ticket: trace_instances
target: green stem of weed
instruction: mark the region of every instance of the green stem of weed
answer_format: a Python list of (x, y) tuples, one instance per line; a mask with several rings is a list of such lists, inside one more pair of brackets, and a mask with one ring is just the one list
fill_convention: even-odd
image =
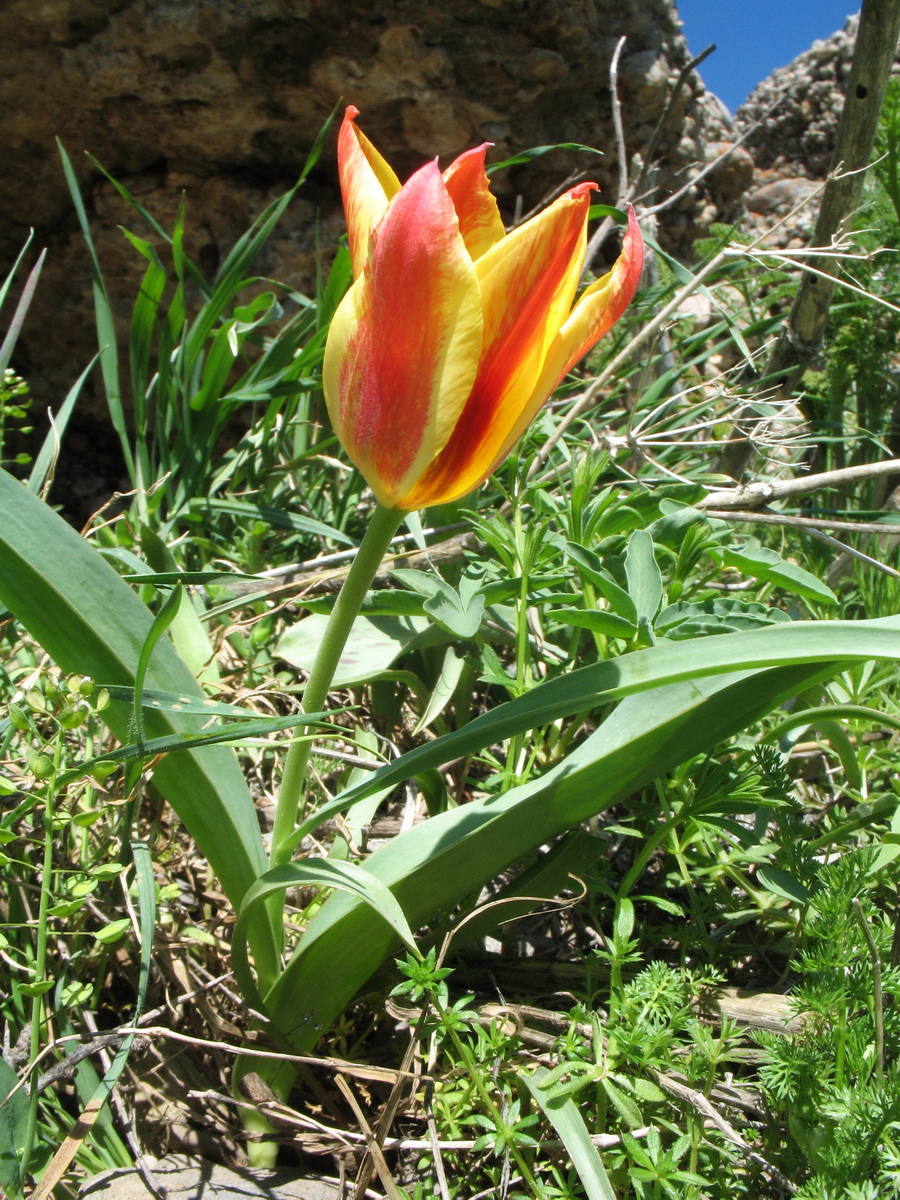
[[(303, 710), (308, 713), (322, 711), (350, 631), (392, 538), (406, 514), (378, 504), (333, 608), (303, 694)], [(313, 738), (305, 732), (294, 737), (288, 751), (275, 815), (269, 864), (273, 868), (291, 861), (293, 850), (288, 840), (295, 828), (306, 786), (307, 772)], [(277, 1060), (239, 1059), (235, 1069), (234, 1086), (250, 1070), (260, 1074), (279, 1098), (287, 1097), (296, 1075), (294, 1067)], [(253, 1166), (272, 1168), (277, 1154), (277, 1142), (249, 1142), (248, 1155)], [(268, 1119), (255, 1109), (242, 1109), (242, 1123), (248, 1133), (271, 1135), (273, 1131)], [(268, 906), (268, 916), (275, 938), (280, 941), (284, 899), (272, 898)], [(276, 981), (274, 971), (267, 976), (258, 963), (264, 992)]]
[(680, 814), (672, 812), (667, 802), (663, 799), (662, 804), (664, 819), (654, 830), (646, 840), (641, 851), (637, 856), (622, 881), (617, 894), (618, 900), (627, 897), (636, 885), (648, 863), (654, 854), (658, 846), (669, 836), (679, 819)]
[(855, 897), (852, 901), (855, 915), (859, 924), (870, 955), (873, 983), (873, 1009), (875, 1036), (875, 1074), (879, 1081), (883, 1079), (884, 1067), (884, 1052), (883, 990), (880, 958), (877, 946), (868, 925), (859, 899)]
[(445, 1030), (452, 1041), (460, 1061), (464, 1066), (469, 1078), (473, 1084), (486, 1113), (494, 1122), (497, 1128), (502, 1131), (504, 1142), (521, 1173), (533, 1196), (541, 1195), (537, 1183), (513, 1138), (509, 1136), (513, 1133), (484, 1083), (478, 1066), (469, 1050), (449, 1021), (445, 1009), (436, 995), (432, 992), (430, 999), (441, 1020)]
[[(322, 710), (353, 623), (392, 539), (406, 514), (402, 511), (378, 505), (333, 608), (303, 694), (303, 709), (308, 713)], [(293, 851), (285, 846), (296, 825), (305, 786), (312, 741), (309, 732), (295, 735), (288, 752), (274, 821), (270, 866), (279, 866), (290, 860)]]
[[(36, 940), (34, 983), (36, 987), (44, 982), (46, 975), (48, 936), (48, 913), (52, 891), (55, 777), (56, 769), (47, 781), (44, 815), (44, 835), (43, 860)], [(25, 1180), (32, 1155), (36, 1136), (39, 1104), (39, 1095), (36, 1073), (31, 1082), (29, 1110), (20, 1167), (21, 1179)], [(44, 1005), (44, 993), (40, 991), (31, 997), (30, 1062), (36, 1063), (40, 1055)]]

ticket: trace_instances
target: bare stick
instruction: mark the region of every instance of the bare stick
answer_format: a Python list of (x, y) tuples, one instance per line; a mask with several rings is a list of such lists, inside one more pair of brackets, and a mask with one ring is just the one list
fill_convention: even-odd
[(900, 459), (890, 459), (879, 462), (854, 466), (781, 481), (762, 481), (732, 489), (712, 492), (698, 502), (698, 507), (736, 510), (758, 508), (772, 501), (804, 494), (826, 487), (834, 487), (864, 479), (887, 475), (900, 474)]
[(626, 42), (626, 37), (622, 35), (617, 44), (610, 65), (610, 82), (613, 120), (616, 142), (619, 171), (619, 183), (617, 197), (617, 205), (622, 206), (628, 194), (628, 165), (621, 102), (618, 95), (618, 68), (621, 54)]
[[(863, 533), (882, 536), (900, 536), (900, 523), (892, 527), (886, 523), (844, 521), (825, 518), (810, 518), (789, 514), (769, 512), (716, 510), (705, 508), (706, 514), (712, 518), (740, 522), (787, 526), (802, 529), (830, 530), (842, 532)], [(370, 769), (377, 764), (363, 762), (362, 765)]]

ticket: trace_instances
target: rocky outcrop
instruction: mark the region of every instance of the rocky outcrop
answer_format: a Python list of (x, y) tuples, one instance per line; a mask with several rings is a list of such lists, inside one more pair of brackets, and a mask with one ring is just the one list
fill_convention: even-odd
[[(605, 157), (559, 151), (494, 177), (502, 208), (510, 216), (520, 193), (526, 210), (576, 167), (599, 180), (609, 201), (616, 198), (617, 168), (612, 132), (609, 64), (618, 39), (626, 37), (618, 80), (629, 154), (641, 155), (664, 110), (673, 79), (689, 58), (671, 0), (384, 0), (216, 0), (61, 0), (49, 5), (7, 0), (0, 10), (5, 67), (0, 83), (2, 262), (11, 265), (30, 225), (37, 229), (35, 244), (49, 246), (47, 265), (15, 362), (32, 384), (39, 406), (59, 402), (94, 350), (88, 262), (53, 143), (59, 136), (76, 164), (114, 306), (124, 329), (142, 265), (116, 225), (148, 233), (84, 153), (89, 152), (166, 226), (186, 195), (189, 252), (208, 274), (267, 201), (294, 182), (327, 115), (346, 100), (363, 110), (362, 126), (403, 175), (431, 155), (451, 155), (486, 139), (495, 143), (495, 160), (533, 146), (564, 141), (595, 146)], [(259, 265), (260, 272), (308, 289), (315, 276), (317, 245), (332, 246), (342, 229), (332, 140)], [(662, 192), (680, 187), (690, 166), (731, 136), (727, 114), (693, 76), (668, 114), (656, 174)], [(666, 215), (661, 234), (675, 249), (686, 250), (704, 222), (733, 208), (745, 181), (723, 167), (706, 185), (688, 192)]]
[(845, 80), (849, 74), (859, 17), (851, 16), (843, 28), (827, 39), (815, 41), (811, 48), (761, 82), (736, 114), (735, 123), (739, 132), (747, 132), (745, 143), (759, 168), (794, 172), (810, 178), (822, 179), (827, 173), (843, 104)]
[(858, 25), (858, 16), (854, 15), (832, 37), (814, 42), (810, 49), (763, 80), (736, 114), (735, 125), (756, 165), (755, 180), (744, 196), (747, 227), (755, 233), (766, 232), (768, 241), (781, 246), (798, 246), (810, 243), (817, 215), (817, 204), (808, 202), (818, 190), (829, 169), (844, 101), (845, 82), (849, 75)]

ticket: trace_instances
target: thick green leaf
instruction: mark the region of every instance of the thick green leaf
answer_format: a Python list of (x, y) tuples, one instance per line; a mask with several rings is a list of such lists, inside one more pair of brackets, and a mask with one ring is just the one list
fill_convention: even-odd
[(634, 598), (623, 588), (619, 586), (603, 566), (600, 557), (592, 551), (574, 542), (567, 542), (566, 547), (569, 558), (574, 561), (581, 573), (594, 584), (610, 605), (613, 612), (636, 628), (638, 621), (638, 613)]
[[(393, 840), (366, 860), (367, 870), (391, 888), (413, 928), (449, 910), (501, 870), (688, 758), (742, 729), (793, 694), (834, 672), (836, 664), (819, 662), (760, 671), (735, 672), (712, 679), (680, 682), (657, 688), (651, 698), (639, 694), (626, 698), (602, 725), (564, 761), (539, 778), (499, 796), (490, 796), (428, 819)], [(290, 963), (265, 1000), (275, 1026), (298, 1048), (308, 1048), (396, 946), (391, 932), (368, 910), (342, 895), (334, 895), (314, 919)], [(893, 636), (893, 653), (900, 656), (900, 638)], [(374, 772), (383, 786), (387, 771)]]
[(639, 622), (641, 618), (651, 625), (659, 609), (663, 596), (663, 585), (661, 573), (655, 558), (652, 536), (645, 530), (635, 530), (630, 536), (625, 556), (625, 569), (628, 586), (628, 592), (634, 602)]
[[(333, 687), (342, 687), (368, 681), (387, 670), (404, 653), (410, 650), (447, 641), (449, 636), (425, 616), (357, 617), (343, 651), (333, 682)], [(329, 618), (323, 614), (312, 614), (289, 629), (278, 642), (276, 653), (291, 664), (307, 671), (313, 666)]]
[(832, 590), (815, 576), (795, 564), (784, 559), (775, 551), (762, 545), (754, 538), (750, 538), (743, 546), (728, 546), (714, 553), (722, 558), (723, 564), (763, 581), (771, 583), (791, 593), (821, 602), (836, 603), (837, 599)]
[(453, 698), (467, 661), (450, 645), (445, 653), (440, 676), (431, 691), (426, 705), (412, 733), (417, 734), (428, 727), (444, 710)]
[[(0, 533), (0, 599), (61, 668), (119, 686), (133, 687), (136, 668), (153, 620), (149, 611), (97, 552), (54, 512), (7, 473), (0, 471), (0, 509), (4, 517)], [(163, 759), (154, 769), (154, 782), (190, 831), (236, 908), (266, 865), (255, 807), (233, 752), (220, 746)], [(155, 649), (146, 676), (147, 688), (157, 692), (175, 692), (203, 700), (199, 687), (166, 638)], [(149, 736), (163, 737), (197, 732), (203, 726), (201, 717), (144, 709), (144, 723)], [(129, 709), (115, 701), (103, 715), (119, 740), (128, 741)]]
[(458, 591), (439, 578), (439, 590), (425, 601), (424, 609), (434, 620), (459, 639), (468, 640), (474, 637), (481, 625), (485, 604), (485, 600), (481, 590), (481, 581), (464, 575)]
[(29, 1115), (29, 1100), (27, 1092), (19, 1086), (19, 1080), (16, 1072), (4, 1059), (0, 1057), (0, 1189), (13, 1200), (22, 1195), (19, 1162), (19, 1156), (25, 1148)]
[[(842, 669), (842, 664), (875, 658), (900, 659), (900, 616), (856, 622), (794, 622), (704, 640), (702, 656), (695, 642), (669, 642), (579, 669), (535, 687), (521, 697), (484, 714), (457, 731), (419, 747), (377, 771), (365, 785), (337, 797), (335, 812), (349, 805), (366, 792), (414, 777), (419, 771), (438, 767), (451, 760), (480, 753), (484, 748), (529, 730), (586, 710), (597, 709), (617, 699), (680, 681), (688, 682), (734, 670), (762, 670), (781, 665), (804, 664), (821, 667), (832, 663), (832, 675)], [(324, 818), (325, 808), (317, 816)]]
[(566, 607), (551, 610), (549, 614), (555, 619), (572, 626), (586, 629), (593, 633), (608, 637), (630, 640), (636, 635), (637, 627), (625, 618), (609, 611)]
[(797, 905), (804, 906), (810, 903), (812, 896), (808, 889), (798, 880), (790, 874), (765, 864), (757, 869), (756, 878), (761, 885), (776, 895), (786, 899)]
[(417, 949), (414, 935), (398, 902), (384, 883), (357, 864), (333, 859), (308, 859), (300, 862), (283, 864), (266, 871), (247, 893), (236, 924), (233, 940), (233, 967), (243, 993), (255, 1009), (262, 1010), (265, 1005), (258, 993), (249, 966), (247, 952), (247, 936), (250, 915), (262, 902), (291, 888), (317, 886), (337, 889), (357, 897), (383, 922), (387, 923), (394, 935), (415, 953)]
[(673, 638), (686, 638), (735, 632), (776, 624), (790, 623), (790, 617), (782, 609), (772, 608), (758, 602), (750, 602), (730, 597), (718, 597), (699, 602), (679, 601), (663, 609), (654, 623), (654, 632)]

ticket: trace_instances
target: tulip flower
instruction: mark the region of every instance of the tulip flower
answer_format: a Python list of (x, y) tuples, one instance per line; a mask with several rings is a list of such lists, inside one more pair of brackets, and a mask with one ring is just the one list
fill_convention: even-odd
[(506, 234), (485, 171), (486, 144), (461, 154), (442, 174), (435, 160), (418, 169), (404, 185), (354, 123), (359, 110), (347, 108), (338, 141), (338, 162), (355, 280), (334, 315), (326, 346), (323, 375), (326, 401), (335, 432), (383, 507), (408, 512), (467, 495), (502, 462), (562, 378), (621, 316), (637, 289), (643, 263), (643, 243), (632, 209), (620, 256), (611, 270), (576, 297), (586, 250), (586, 233), (593, 182), (575, 185), (535, 217)]

